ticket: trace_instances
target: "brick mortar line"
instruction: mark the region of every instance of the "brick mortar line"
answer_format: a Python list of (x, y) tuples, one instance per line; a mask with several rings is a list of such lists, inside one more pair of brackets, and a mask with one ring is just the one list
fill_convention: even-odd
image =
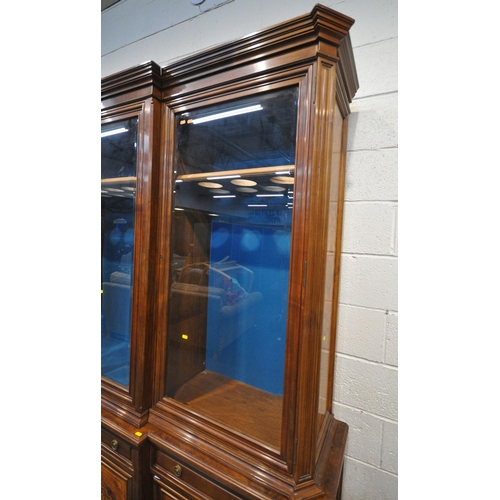
[(387, 470), (364, 461), (355, 458), (346, 454), (346, 457), (353, 461), (357, 462), (357, 463), (365, 465), (369, 467), (378, 471), (380, 471), (390, 475), (397, 479), (398, 478), (398, 474)]
[(346, 359), (354, 360), (364, 362), (362, 363), (369, 364), (375, 366), (381, 366), (386, 367), (394, 371), (398, 372), (398, 366), (392, 365), (385, 362), (382, 362), (370, 360), (361, 357), (348, 354), (337, 351), (336, 356), (345, 358)]

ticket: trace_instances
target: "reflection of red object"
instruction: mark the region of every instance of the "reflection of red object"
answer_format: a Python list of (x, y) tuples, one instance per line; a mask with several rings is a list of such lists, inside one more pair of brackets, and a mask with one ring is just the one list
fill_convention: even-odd
[(226, 305), (232, 305), (237, 301), (248, 296), (248, 294), (240, 285), (236, 279), (224, 277), (224, 289), (227, 295)]

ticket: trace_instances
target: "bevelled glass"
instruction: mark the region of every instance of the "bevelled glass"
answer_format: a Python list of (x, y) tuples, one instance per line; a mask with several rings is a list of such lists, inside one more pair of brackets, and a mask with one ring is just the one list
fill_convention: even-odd
[(280, 446), (290, 263), (290, 250), (294, 189), (298, 88), (294, 86), (176, 114), (175, 187), (171, 233), (171, 269), (167, 333), (167, 358), (166, 391), (168, 396), (191, 407), (194, 411), (275, 448)]
[(131, 316), (135, 213), (137, 150), (137, 118), (131, 118), (102, 125), (101, 132), (101, 375), (127, 388), (130, 381), (130, 356)]

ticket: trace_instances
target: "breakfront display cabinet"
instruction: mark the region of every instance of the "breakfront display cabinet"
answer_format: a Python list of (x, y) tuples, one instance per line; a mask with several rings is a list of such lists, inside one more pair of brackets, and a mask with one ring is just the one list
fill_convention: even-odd
[(348, 109), (358, 85), (349, 33), (353, 20), (318, 4), (310, 13), (164, 67), (149, 62), (102, 79), (101, 345), (102, 349), (102, 498), (146, 500), (187, 499), (340, 499), (342, 471), (347, 425), (333, 417), (332, 398)]

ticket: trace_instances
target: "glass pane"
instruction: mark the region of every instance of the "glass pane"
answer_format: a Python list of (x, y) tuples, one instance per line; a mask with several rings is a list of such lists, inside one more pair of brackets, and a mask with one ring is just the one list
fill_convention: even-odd
[(331, 409), (331, 402), (333, 397), (332, 388), (329, 383), (331, 381), (332, 357), (334, 353), (334, 345), (331, 336), (332, 325), (335, 257), (337, 236), (337, 218), (339, 207), (339, 175), (342, 158), (342, 116), (339, 105), (335, 105), (333, 128), (335, 132), (332, 143), (332, 167), (330, 181), (330, 191), (328, 225), (328, 236), (325, 275), (324, 294), (325, 299), (322, 324), (321, 343), (320, 372), (317, 433), (319, 434), (324, 417)]
[(129, 386), (130, 358), (130, 334), (134, 239), (136, 184), (137, 136), (137, 118), (102, 125), (101, 145), (101, 375), (125, 386)]
[(171, 255), (172, 271), (168, 323), (167, 395), (224, 424), (278, 449), (280, 444), (290, 258), (290, 236), (292, 221), (297, 111), (297, 88), (293, 87), (229, 103), (177, 115), (175, 207), (171, 235)]

